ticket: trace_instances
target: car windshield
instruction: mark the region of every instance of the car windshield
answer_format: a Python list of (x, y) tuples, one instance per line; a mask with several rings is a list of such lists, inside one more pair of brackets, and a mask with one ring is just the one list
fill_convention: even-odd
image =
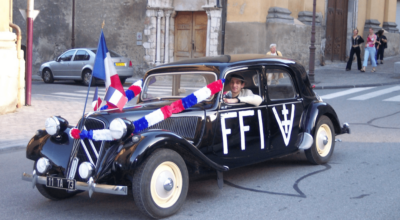
[[(110, 50), (109, 49), (110, 56), (113, 58), (118, 57), (122, 57), (120, 55)], [(97, 53), (97, 49), (93, 49), (91, 50), (95, 55)]]
[[(143, 87), (142, 98), (143, 101), (156, 99), (169, 98), (182, 98), (192, 93), (217, 80), (217, 76), (213, 73), (207, 72), (198, 72), (194, 73), (171, 73), (155, 74), (150, 76), (146, 79)], [(212, 99), (211, 95), (208, 100)]]

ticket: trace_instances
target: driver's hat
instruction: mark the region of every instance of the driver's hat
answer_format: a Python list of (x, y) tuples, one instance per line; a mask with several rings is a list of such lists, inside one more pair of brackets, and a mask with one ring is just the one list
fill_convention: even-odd
[(243, 77), (243, 76), (237, 74), (233, 74), (230, 76), (230, 80), (232, 80), (232, 78), (235, 78), (241, 80), (243, 82), (245, 82), (244, 78)]

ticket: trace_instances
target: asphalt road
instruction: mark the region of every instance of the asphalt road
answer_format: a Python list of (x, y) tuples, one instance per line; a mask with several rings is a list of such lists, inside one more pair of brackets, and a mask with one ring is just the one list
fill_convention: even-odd
[[(317, 91), (336, 110), (341, 122), (350, 122), (352, 134), (338, 136), (343, 142), (336, 142), (335, 151), (329, 163), (318, 166), (310, 165), (301, 154), (230, 171), (224, 174), (225, 184), (222, 190), (218, 189), (216, 180), (214, 176), (190, 182), (189, 193), (185, 204), (181, 210), (169, 219), (312, 219), (400, 219), (400, 155), (399, 144), (400, 116), (399, 101), (394, 101), (400, 92), (395, 86), (385, 86), (349, 93), (349, 89), (337, 90), (321, 90)], [(145, 219), (135, 206), (132, 196), (118, 196), (95, 194), (89, 199), (87, 191), (67, 200), (52, 202), (41, 196), (37, 190), (32, 188), (30, 183), (21, 180), (21, 172), (31, 172), (33, 162), (26, 159), (24, 150), (0, 151), (0, 172), (1, 176), (0, 219)], [(77, 90), (85, 90), (83, 86), (68, 86), (64, 83), (58, 86), (63, 92), (72, 93)], [(43, 95), (54, 95), (49, 88), (43, 91)], [(347, 95), (338, 96), (337, 91)]]

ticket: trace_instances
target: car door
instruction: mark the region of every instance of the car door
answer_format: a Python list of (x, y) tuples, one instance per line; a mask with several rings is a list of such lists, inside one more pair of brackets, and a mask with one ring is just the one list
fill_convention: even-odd
[(77, 50), (77, 51), (74, 56), (73, 60), (70, 64), (70, 70), (68, 74), (70, 76), (74, 78), (80, 78), (81, 76), (83, 67), (89, 62), (90, 56), (85, 50)]
[[(266, 134), (268, 134), (268, 113), (266, 103), (264, 101), (258, 106), (244, 103), (228, 104), (222, 101), (220, 105), (220, 109), (218, 113), (218, 119), (214, 140), (212, 159), (217, 162), (228, 166), (231, 168), (242, 166), (258, 162), (264, 160), (266, 152), (268, 152), (269, 141)], [(258, 82), (262, 81), (262, 71), (261, 67), (251, 67), (232, 72), (226, 75), (227, 80), (224, 86), (224, 93), (230, 90), (229, 83), (230, 74), (241, 74), (245, 79), (245, 89), (250, 89), (254, 94), (262, 96), (263, 91)]]
[(299, 132), (301, 115), (304, 109), (302, 99), (295, 81), (293, 79), (293, 73), (289, 68), (269, 66), (265, 66), (264, 84), (268, 101), (268, 113), (270, 120), (270, 148), (273, 152), (274, 155), (284, 154), (298, 150), (297, 149), (296, 143)]
[(51, 66), (51, 70), (54, 76), (57, 77), (63, 77), (68, 76), (69, 68), (70, 70), (70, 65), (72, 58), (76, 51), (77, 50), (69, 50), (67, 51), (57, 58), (57, 62), (54, 62)]

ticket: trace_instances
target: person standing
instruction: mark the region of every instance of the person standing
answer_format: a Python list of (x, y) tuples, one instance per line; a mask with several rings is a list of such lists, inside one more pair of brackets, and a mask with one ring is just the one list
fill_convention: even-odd
[[(282, 78), (283, 78), (283, 73), (267, 73), (267, 84), (270, 85), (273, 80), (274, 84), (278, 84), (279, 81), (278, 80)], [(278, 45), (274, 44), (271, 44), (270, 47), (270, 51), (265, 55), (278, 56), (282, 57), (282, 53), (279, 51), (277, 51), (276, 46)]]
[(387, 47), (387, 39), (385, 35), (384, 34), (384, 30), (379, 30), (377, 33), (377, 38), (376, 47), (377, 53), (376, 60), (377, 64), (379, 64), (379, 60), (380, 58), (380, 63), (383, 64), (384, 51)]
[(358, 30), (357, 28), (353, 30), (352, 43), (352, 47), (350, 51), (350, 54), (348, 62), (347, 61), (346, 71), (350, 71), (351, 69), (354, 54), (356, 55), (357, 59), (358, 70), (361, 70), (362, 66), (361, 59), (360, 51), (361, 53), (360, 44), (364, 43), (364, 39), (359, 35), (358, 34)]
[(361, 72), (365, 72), (366, 67), (368, 64), (368, 57), (372, 58), (371, 59), (371, 64), (373, 68), (372, 68), (371, 72), (375, 72), (376, 71), (375, 68), (376, 67), (375, 56), (376, 51), (375, 46), (377, 36), (374, 33), (372, 28), (369, 29), (369, 34), (367, 38), (367, 43), (366, 41), (364, 55), (363, 67), (361, 70)]

